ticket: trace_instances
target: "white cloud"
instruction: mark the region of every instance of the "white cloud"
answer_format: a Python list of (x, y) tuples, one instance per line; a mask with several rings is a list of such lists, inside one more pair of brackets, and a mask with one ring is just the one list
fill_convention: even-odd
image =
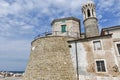
[(98, 5), (100, 9), (104, 9), (112, 7), (114, 4), (115, 0), (99, 0), (98, 3)]
[(100, 20), (100, 22), (104, 23), (108, 21), (108, 19), (104, 19)]
[(99, 21), (102, 17), (102, 15), (98, 15), (97, 19), (98, 17)]
[(32, 41), (28, 40), (17, 40), (13, 39), (9, 40), (11, 39), (0, 38), (0, 62), (1, 66), (0, 64), (0, 70), (24, 70), (26, 66), (29, 56), (30, 52), (30, 42)]
[(0, 38), (1, 39), (0, 44), (1, 44), (0, 49), (0, 51), (13, 51), (17, 52), (15, 51), (20, 52), (24, 52), (26, 50), (30, 50), (27, 48), (30, 48), (30, 41), (28, 40), (17, 40), (11, 39), (13, 40), (9, 40), (2, 38)]
[(120, 25), (120, 18), (119, 18), (116, 23), (118, 23), (115, 25)]
[(95, 0), (97, 4), (97, 10), (98, 8), (97, 12), (98, 10), (98, 14), (102, 14), (103, 15), (104, 14), (105, 16), (105, 13), (111, 14), (115, 15), (114, 14), (118, 13), (120, 9), (119, 4), (120, 6), (120, 0)]
[[(81, 8), (81, 4), (87, 0), (79, 1), (81, 0), (70, 0), (72, 1), (66, 0), (34, 0), (16, 0), (12, 2), (13, 1), (1, 0), (0, 3), (0, 16), (2, 19), (2, 21), (0, 21), (0, 26), (3, 28), (0, 28), (1, 33), (0, 35), (3, 36), (15, 36), (15, 34), (17, 34), (16, 36), (26, 34), (28, 34), (28, 36), (34, 33), (36, 33), (32, 30), (41, 29), (45, 29), (42, 27), (50, 25), (50, 22), (51, 18), (65, 17), (68, 16), (81, 16), (80, 13)], [(13, 3), (11, 5), (10, 1), (11, 2)], [(49, 29), (48, 26), (47, 28)], [(45, 31), (47, 30), (42, 30)]]
[(33, 29), (35, 27), (33, 26), (22, 26), (22, 29), (25, 30)]

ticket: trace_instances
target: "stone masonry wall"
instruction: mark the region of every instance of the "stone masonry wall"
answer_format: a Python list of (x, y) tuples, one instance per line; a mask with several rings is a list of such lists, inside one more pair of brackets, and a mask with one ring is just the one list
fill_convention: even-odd
[[(80, 37), (80, 26), (79, 22), (72, 20), (65, 20), (65, 22), (59, 21), (60, 22), (55, 22), (52, 26), (53, 35), (61, 36), (65, 36), (76, 37)], [(62, 33), (61, 29), (61, 25), (66, 25), (66, 30), (67, 32)], [(59, 32), (56, 32), (57, 31)]]
[(68, 43), (66, 42), (67, 40), (67, 38), (63, 37), (43, 37), (45, 38), (40, 38), (34, 41), (33, 40), (32, 46), (30, 58), (27, 66), (23, 80), (76, 80), (76, 73), (73, 67), (73, 66), (69, 50)]

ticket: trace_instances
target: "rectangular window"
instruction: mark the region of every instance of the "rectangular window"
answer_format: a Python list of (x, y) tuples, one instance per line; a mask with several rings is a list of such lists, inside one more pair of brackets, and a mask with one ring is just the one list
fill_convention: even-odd
[(62, 25), (61, 27), (61, 31), (64, 32), (66, 32), (66, 25)]
[(103, 60), (99, 60), (101, 61), (96, 61), (97, 69), (98, 72), (106, 72), (105, 65)]
[(94, 46), (94, 50), (102, 50), (101, 43), (100, 41), (93, 41)]
[(119, 55), (120, 55), (120, 44), (117, 44), (117, 47)]

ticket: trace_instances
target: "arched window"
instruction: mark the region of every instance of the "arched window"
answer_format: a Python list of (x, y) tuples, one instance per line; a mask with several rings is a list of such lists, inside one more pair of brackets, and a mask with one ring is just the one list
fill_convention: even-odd
[(88, 17), (90, 17), (91, 16), (89, 8), (87, 11)]

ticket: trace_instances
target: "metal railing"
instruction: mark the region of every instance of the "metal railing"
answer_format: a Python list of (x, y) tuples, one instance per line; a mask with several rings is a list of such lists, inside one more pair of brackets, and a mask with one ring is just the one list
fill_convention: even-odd
[(79, 38), (80, 37), (80, 33), (76, 32), (70, 32), (68, 31), (64, 32), (58, 31), (55, 31), (51, 32), (45, 32), (38, 35), (33, 39), (35, 39), (42, 38), (40, 37), (53, 36), (65, 36), (70, 37)]
[(49, 35), (52, 35), (52, 32), (45, 32), (40, 34), (39, 34), (33, 39), (39, 39), (37, 38), (45, 37)]

